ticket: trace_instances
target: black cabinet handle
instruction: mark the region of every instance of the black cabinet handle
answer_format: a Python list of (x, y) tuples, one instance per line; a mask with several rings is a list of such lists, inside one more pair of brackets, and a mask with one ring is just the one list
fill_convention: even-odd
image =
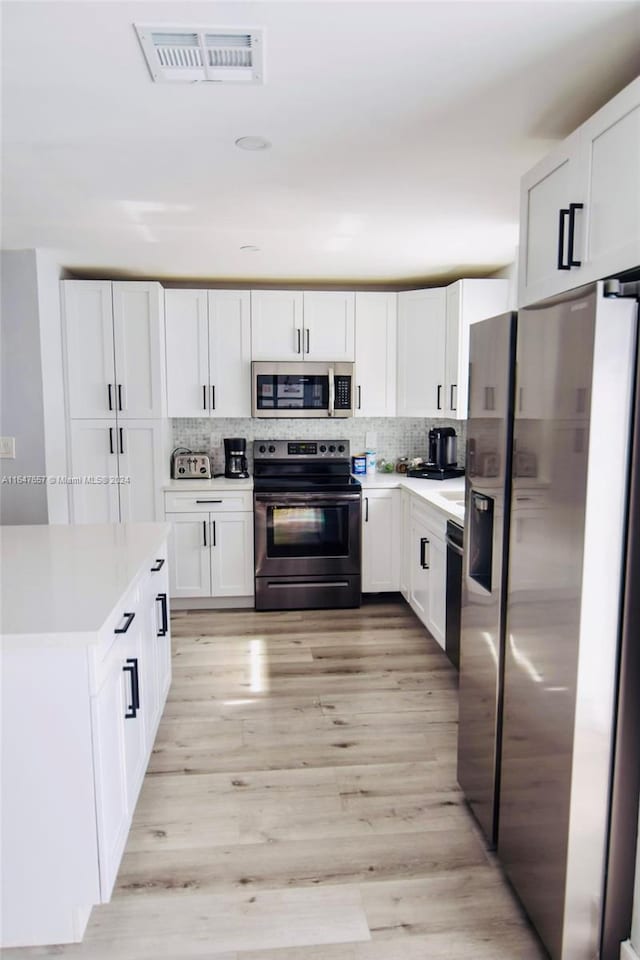
[(156, 601), (160, 602), (161, 606), (162, 621), (162, 625), (157, 634), (158, 637), (166, 636), (168, 629), (167, 600), (167, 593), (161, 593), (156, 596)]
[(306, 330), (307, 345), (306, 343), (306, 354), (308, 355), (310, 352), (310, 331), (308, 327)]
[(423, 569), (429, 569), (429, 566), (426, 562), (425, 549), (429, 542), (428, 538), (422, 537), (424, 538), (420, 538), (420, 564)]
[(207, 411), (207, 398), (206, 391), (207, 389), (205, 384), (202, 388), (203, 392), (203, 409)]
[(365, 522), (369, 522), (369, 498), (365, 496)]
[(442, 409), (441, 400), (442, 386), (440, 383), (437, 388), (437, 409), (440, 410)]
[(215, 410), (216, 406), (215, 399), (215, 385), (211, 385), (211, 410)]
[(452, 411), (456, 411), (457, 407), (454, 403), (454, 389), (457, 393), (457, 384), (451, 384), (450, 389), (450, 408)]
[(204, 520), (202, 521), (203, 527), (203, 546), (206, 547), (208, 546), (207, 537), (207, 522), (208, 521)]
[(139, 679), (138, 662), (138, 658), (128, 658), (123, 667), (124, 672), (130, 673), (131, 677), (131, 703), (127, 708), (125, 714), (126, 719), (135, 718), (140, 707)]
[(119, 411), (123, 411), (122, 392), (122, 385), (118, 383), (117, 387), (118, 399), (118, 407)]
[(111, 426), (109, 429), (109, 442), (110, 454), (114, 454), (113, 435), (113, 429)]
[(112, 385), (109, 382), (108, 387), (108, 407), (109, 411), (113, 411)]
[(575, 214), (577, 210), (582, 210), (584, 206), (582, 203), (570, 203), (569, 208), (568, 252), (568, 267), (580, 267), (583, 262), (574, 259), (575, 222)]
[(158, 558), (156, 561), (156, 565), (150, 568), (151, 573), (152, 572), (159, 572), (162, 568), (165, 562), (165, 558)]
[(124, 627), (115, 629), (114, 632), (116, 634), (123, 634), (127, 632), (129, 628), (135, 617), (135, 612), (125, 612), (124, 615), (126, 621)]
[(565, 231), (565, 218), (571, 214), (569, 208), (562, 208), (559, 212), (558, 245), (557, 270), (570, 270), (570, 265), (564, 263)]
[(300, 328), (296, 328), (297, 338), (297, 354), (301, 354), (301, 333)]
[(216, 535), (216, 520), (212, 521), (212, 546), (215, 547), (217, 546)]
[(120, 449), (120, 453), (124, 455), (123, 432), (123, 428), (119, 426), (119, 433)]
[(194, 501), (198, 504), (220, 503), (224, 502), (223, 501), (222, 499), (210, 499), (198, 500)]

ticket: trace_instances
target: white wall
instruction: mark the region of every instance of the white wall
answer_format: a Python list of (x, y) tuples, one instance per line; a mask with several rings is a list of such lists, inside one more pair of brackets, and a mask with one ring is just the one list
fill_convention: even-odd
[[(67, 472), (67, 443), (64, 392), (60, 296), (59, 282), (62, 276), (61, 267), (47, 251), (36, 250), (37, 287), (42, 365), (42, 383), (44, 418), (44, 434), (46, 473), (51, 477), (64, 476)], [(49, 483), (47, 487), (48, 517), (50, 523), (69, 523), (69, 489), (67, 485)]]
[[(0, 306), (0, 435), (15, 437), (16, 459), (0, 459), (0, 473), (3, 477), (40, 476), (46, 474), (44, 434), (44, 425), (36, 254), (32, 251), (3, 251), (0, 256), (1, 291)], [(0, 482), (0, 522), (4, 524), (33, 523), (46, 523), (48, 518), (46, 484)]]
[(514, 261), (502, 269), (491, 275), (492, 278), (507, 279), (509, 282), (509, 288), (507, 310), (517, 310), (518, 288), (518, 247), (515, 248)]

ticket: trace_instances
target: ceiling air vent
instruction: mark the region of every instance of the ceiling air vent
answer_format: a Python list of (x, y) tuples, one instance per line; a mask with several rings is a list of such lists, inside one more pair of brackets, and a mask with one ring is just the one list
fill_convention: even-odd
[(263, 84), (263, 31), (258, 29), (236, 29), (212, 27), (182, 27), (166, 25), (133, 24), (154, 82), (190, 82), (205, 81), (221, 83), (238, 83)]

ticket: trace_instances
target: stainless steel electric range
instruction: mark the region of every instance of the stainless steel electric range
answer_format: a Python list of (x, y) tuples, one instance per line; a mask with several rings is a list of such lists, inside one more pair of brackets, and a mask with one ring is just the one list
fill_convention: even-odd
[(254, 442), (255, 570), (255, 597), (257, 610), (283, 610), (356, 607), (361, 603), (361, 485), (351, 474), (349, 442), (345, 440), (274, 440)]

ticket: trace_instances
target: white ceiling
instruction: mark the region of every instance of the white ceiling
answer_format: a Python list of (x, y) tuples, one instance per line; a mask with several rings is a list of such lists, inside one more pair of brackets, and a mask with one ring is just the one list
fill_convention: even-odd
[[(406, 282), (490, 273), (513, 259), (517, 237), (519, 177), (561, 139), (639, 73), (640, 3), (623, 2), (315, 2), (189, 2), (112, 2), (3, 0), (3, 177), (2, 241), (5, 248), (50, 248), (68, 269), (88, 275), (247, 280)], [(153, 84), (132, 26), (133, 21), (265, 28), (266, 85)], [(261, 154), (239, 151), (233, 141), (244, 135), (266, 136), (274, 146)], [(257, 245), (260, 252), (240, 252), (246, 244)]]

